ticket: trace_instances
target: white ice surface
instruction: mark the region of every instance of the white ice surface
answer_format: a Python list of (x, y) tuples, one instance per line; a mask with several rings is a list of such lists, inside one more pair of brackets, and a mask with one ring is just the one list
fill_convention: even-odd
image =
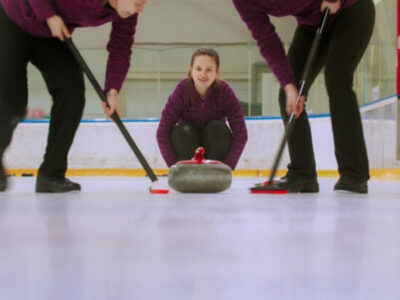
[(6, 193), (0, 193), (0, 299), (174, 299), (305, 299), (400, 300), (400, 182), (370, 181), (370, 193), (366, 195), (334, 193), (332, 188), (335, 181), (331, 179), (320, 179), (321, 192), (317, 194), (251, 195), (247, 189), (262, 178), (234, 178), (232, 188), (220, 194), (180, 194), (172, 191), (167, 195), (153, 195), (148, 192), (150, 181), (144, 178), (86, 177), (70, 179), (81, 182), (83, 189), (80, 193), (46, 195), (33, 193), (36, 178), (11, 178), (11, 187)]

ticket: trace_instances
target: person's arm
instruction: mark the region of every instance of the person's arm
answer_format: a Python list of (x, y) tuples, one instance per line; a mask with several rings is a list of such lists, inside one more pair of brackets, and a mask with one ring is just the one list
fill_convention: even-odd
[(181, 116), (184, 106), (184, 90), (182, 87), (182, 83), (180, 83), (169, 97), (167, 102), (163, 110), (162, 114), (157, 131), (157, 140), (160, 151), (168, 167), (172, 165), (177, 162), (177, 159), (172, 146), (170, 138), (171, 133), (174, 127)]
[(242, 153), (244, 148), (247, 141), (247, 130), (242, 109), (239, 101), (233, 91), (229, 86), (225, 86), (223, 108), (226, 116), (227, 116), (229, 125), (232, 131), (233, 136), (231, 145), (227, 155), (224, 161), (232, 170), (234, 170)]
[(130, 65), (133, 44), (134, 42), (134, 36), (136, 29), (138, 14), (136, 14), (127, 19), (123, 19), (113, 22), (109, 41), (107, 45), (107, 49), (109, 53), (107, 64), (105, 83), (104, 91), (107, 93), (107, 104), (103, 102), (101, 104), (104, 112), (109, 119), (115, 111), (119, 116), (122, 113), (119, 105), (119, 92), (126, 78)]
[(253, 37), (257, 42), (259, 48), (262, 55), (267, 62), (270, 68), (280, 83), (286, 94), (286, 110), (288, 114), (294, 113), (297, 118), (300, 115), (304, 107), (305, 96), (301, 99), (300, 103), (296, 105), (296, 102), (298, 94), (297, 84), (282, 43), (275, 31), (274, 27), (266, 13), (260, 8), (246, 0), (233, 0), (233, 2), (243, 21), (244, 21), (251, 32)]
[(112, 24), (112, 28), (107, 48), (109, 54), (107, 64), (105, 83), (105, 93), (114, 88), (119, 93), (128, 72), (130, 65), (132, 50), (138, 17), (138, 13), (127, 19), (122, 19), (118, 21), (114, 21)]
[(62, 41), (64, 41), (65, 37), (70, 38), (70, 33), (62, 18), (58, 15), (56, 13), (54, 8), (50, 2), (50, 0), (28, 0), (32, 10), (36, 18), (40, 22), (46, 22), (48, 26), (52, 36), (58, 38)]
[(55, 15), (56, 15), (56, 13), (53, 6), (50, 2), (52, 1), (48, 0), (28, 0), (33, 12), (35, 15), (38, 21), (43, 22), (47, 20), (49, 18)]
[(271, 22), (267, 14), (253, 4), (246, 0), (233, 0), (236, 9), (239, 13), (241, 18), (247, 26), (257, 43), (261, 53), (272, 71), (280, 83), (283, 88), (288, 84), (296, 84), (295, 78), (287, 57), (282, 43), (275, 31), (275, 28)]

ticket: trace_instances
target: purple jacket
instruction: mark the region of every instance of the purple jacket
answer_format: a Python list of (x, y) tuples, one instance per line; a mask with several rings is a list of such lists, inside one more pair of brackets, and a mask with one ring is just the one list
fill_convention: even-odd
[[(235, 168), (243, 150), (247, 140), (247, 129), (245, 124), (244, 117), (239, 101), (231, 88), (226, 82), (222, 81), (216, 86), (209, 90), (204, 100), (200, 96), (192, 84), (191, 93), (188, 87), (188, 78), (180, 81), (169, 98), (162, 113), (157, 133), (157, 140), (162, 156), (169, 167), (174, 164), (177, 160), (171, 144), (170, 137), (171, 132), (176, 124), (188, 123), (199, 129), (203, 129), (211, 120), (221, 120), (225, 121), (227, 119), (233, 134), (233, 138), (230, 149), (224, 162), (233, 169)], [(190, 99), (190, 94), (193, 94), (194, 102), (192, 103)]]
[[(286, 55), (282, 43), (269, 19), (268, 15), (279, 17), (292, 15), (297, 19), (299, 25), (307, 28), (311, 30), (316, 30), (321, 20), (322, 14), (320, 11), (322, 0), (233, 0), (234, 5), (245, 23), (251, 32), (253, 37), (256, 41), (262, 55), (277, 78), (282, 87), (290, 83), (297, 84), (294, 77), (293, 72)], [(341, 0), (341, 7), (338, 13), (345, 8), (354, 4), (358, 0)], [(332, 25), (334, 16), (330, 18), (328, 25)], [(336, 2), (336, 0), (326, 0), (330, 2)]]
[(43, 37), (51, 37), (50, 31), (46, 23), (47, 19), (55, 14), (60, 15), (71, 32), (78, 27), (83, 27), (98, 26), (108, 22), (112, 22), (112, 28), (107, 48), (109, 55), (107, 66), (105, 85), (105, 91), (113, 88), (119, 91), (126, 77), (129, 67), (138, 15), (136, 14), (126, 19), (122, 19), (115, 10), (107, 6), (103, 8), (103, 0), (0, 0), (8, 16), (18, 25), (24, 30), (34, 36)]

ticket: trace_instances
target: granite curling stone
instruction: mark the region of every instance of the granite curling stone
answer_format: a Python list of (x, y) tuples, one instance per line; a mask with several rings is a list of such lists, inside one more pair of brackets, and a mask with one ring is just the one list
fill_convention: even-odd
[(184, 193), (216, 193), (224, 191), (230, 187), (232, 180), (232, 175), (230, 167), (220, 161), (204, 159), (204, 148), (200, 147), (196, 151), (195, 155), (191, 160), (181, 161), (170, 167), (168, 178), (168, 185), (176, 191)]

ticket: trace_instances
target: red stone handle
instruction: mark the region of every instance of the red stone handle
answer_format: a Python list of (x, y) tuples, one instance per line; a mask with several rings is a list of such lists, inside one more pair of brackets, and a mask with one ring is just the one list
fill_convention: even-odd
[(179, 161), (177, 164), (222, 164), (222, 162), (215, 160), (210, 160), (204, 159), (204, 155), (205, 149), (202, 147), (198, 147), (195, 152), (194, 157), (190, 160)]

